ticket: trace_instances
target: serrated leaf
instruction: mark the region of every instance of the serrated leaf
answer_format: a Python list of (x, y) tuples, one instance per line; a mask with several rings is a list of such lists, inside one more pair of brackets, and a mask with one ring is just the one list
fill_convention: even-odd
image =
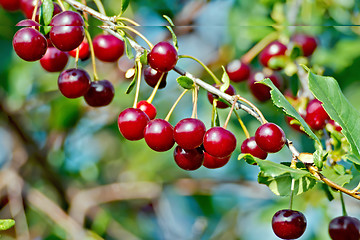
[(239, 154), (238, 159), (239, 160), (243, 160), (249, 164), (252, 165), (256, 165), (257, 163), (255, 159), (255, 157), (250, 154), (246, 154), (243, 153)]
[(321, 172), (324, 176), (333, 182), (341, 186), (343, 186), (348, 183), (349, 183), (353, 176), (349, 174), (346, 174), (344, 170), (344, 174), (341, 174), (333, 168), (325, 166)]
[(350, 103), (344, 95), (341, 90), (337, 82), (334, 78), (330, 77), (326, 77), (317, 75), (309, 71), (308, 73), (309, 83), (309, 87), (315, 97), (321, 101), (326, 112), (329, 114), (330, 118), (337, 122), (342, 128), (342, 132), (350, 144), (351, 148), (351, 151), (356, 157), (358, 160), (360, 157), (360, 128), (358, 127), (360, 124), (360, 114)]
[(346, 159), (358, 165), (360, 165), (360, 161), (358, 157), (357, 157), (353, 154), (348, 154), (344, 156), (344, 159)]
[(15, 225), (15, 221), (12, 219), (1, 219), (0, 222), (0, 230), (4, 231), (5, 230), (9, 229)]
[(130, 2), (130, 0), (121, 0), (121, 14), (120, 14), (121, 16), (123, 12), (124, 13), (128, 7)]
[(144, 51), (140, 57), (140, 61), (142, 65), (148, 65), (147, 56), (147, 51), (145, 48)]
[(125, 93), (127, 94), (131, 93), (131, 92), (135, 86), (137, 77), (137, 74), (139, 74), (137, 71), (137, 67), (135, 67), (135, 73), (131, 82), (127, 88)]
[(176, 49), (177, 51), (178, 49), (178, 42), (177, 37), (172, 27), (174, 27), (175, 26), (173, 22), (170, 17), (166, 16), (168, 15), (163, 15), (164, 18), (169, 22), (170, 26), (166, 26), (167, 28), (170, 32), (172, 36), (173, 43)]
[(322, 183), (321, 186), (325, 193), (329, 201), (335, 200), (334, 199), (333, 193), (330, 191), (330, 187), (324, 183)]
[(222, 66), (223, 72), (222, 78), (221, 80), (223, 84), (221, 85), (219, 90), (223, 92), (225, 92), (229, 87), (230, 83), (230, 79), (224, 67), (225, 66)]
[(130, 43), (128, 39), (129, 38), (124, 37), (125, 48), (127, 57), (130, 59), (133, 59), (134, 57), (132, 50), (131, 44)]
[(188, 77), (184, 76), (181, 76), (177, 78), (177, 81), (180, 86), (185, 89), (190, 89), (194, 88), (194, 84), (193, 80)]

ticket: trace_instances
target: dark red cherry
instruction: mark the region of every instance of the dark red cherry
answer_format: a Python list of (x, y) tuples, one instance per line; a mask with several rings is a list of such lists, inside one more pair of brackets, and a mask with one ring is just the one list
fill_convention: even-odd
[(341, 216), (336, 218), (335, 218), (330, 222), (329, 227), (329, 234), (332, 240), (359, 240), (360, 238), (360, 221), (356, 218), (348, 216)]
[[(59, 4), (58, 4), (54, 2), (53, 3), (54, 8), (53, 12), (53, 15), (51, 16), (54, 16), (59, 13), (63, 11), (62, 10)], [(36, 15), (35, 17), (35, 21), (38, 22), (39, 22), (40, 9), (40, 5), (37, 9)]]
[(40, 24), (30, 19), (25, 19), (23, 20), (22, 20), (15, 25), (18, 26), (27, 27), (31, 27), (33, 26), (37, 27), (41, 26)]
[(284, 209), (279, 211), (275, 213), (272, 219), (272, 228), (274, 232), (279, 238), (284, 239), (296, 239), (303, 235), (305, 231), (307, 225), (307, 221), (305, 217), (301, 212), (287, 209)]
[(39, 1), (38, 6), (40, 6), (41, 2), (38, 0), (20, 0), (20, 6), (21, 10), (25, 16), (26, 18), (31, 19), (33, 14), (34, 9), (36, 4), (36, 1)]
[(201, 148), (189, 149), (185, 149), (179, 146), (177, 146), (174, 151), (174, 158), (177, 165), (181, 168), (185, 170), (195, 170), (199, 168), (200, 168), (203, 163), (204, 155), (203, 151)]
[[(230, 84), (228, 88), (225, 92), (226, 93), (232, 96), (236, 94), (235, 88)], [(209, 102), (212, 104), (213, 104), (213, 100), (214, 98), (218, 98), (218, 96), (213, 94), (209, 92), (207, 94)], [(223, 109), (229, 107), (227, 104), (222, 102), (218, 101), (216, 106), (219, 108)], [(218, 89), (220, 89), (220, 87), (221, 85), (218, 85), (214, 84), (212, 85)]]
[(206, 152), (204, 152), (204, 157), (203, 166), (210, 169), (214, 169), (222, 167), (227, 164), (230, 159), (231, 155), (224, 157), (215, 157), (211, 155)]
[(250, 154), (255, 157), (262, 159), (266, 159), (267, 155), (268, 155), (267, 152), (263, 151), (257, 144), (255, 140), (255, 138), (254, 136), (246, 139), (245, 139), (241, 146), (241, 153), (246, 153)]
[(221, 127), (211, 127), (205, 134), (203, 142), (203, 145), (206, 152), (215, 157), (225, 157), (231, 155), (231, 153), (235, 150), (236, 146), (236, 138), (233, 133)]
[(201, 120), (192, 118), (185, 118), (187, 119), (183, 119), (176, 124), (174, 130), (174, 138), (177, 144), (183, 148), (188, 149), (193, 149), (198, 147), (202, 145), (204, 136), (206, 131), (206, 128), (204, 124)]
[(120, 132), (123, 136), (125, 138), (132, 141), (139, 140), (143, 138), (144, 136), (144, 130), (149, 121), (150, 121), (148, 117), (144, 112), (139, 109), (135, 108), (127, 108), (119, 114), (118, 121), (118, 127)]
[(303, 34), (296, 34), (291, 38), (293, 42), (294, 42), (298, 45), (299, 45), (302, 50), (304, 56), (307, 56), (305, 57), (312, 55), (315, 50), (317, 46), (317, 42), (315, 37)]
[(39, 60), (43, 57), (46, 52), (47, 48), (47, 42), (45, 37), (38, 31), (32, 28), (28, 27), (20, 29), (16, 32), (13, 38), (13, 47), (18, 56), (24, 60), (29, 61), (35, 61)]
[(286, 139), (284, 131), (277, 125), (273, 123), (266, 123), (262, 125), (256, 130), (255, 136), (255, 140), (257, 144), (260, 148), (266, 152), (270, 153), (274, 153), (280, 151), (286, 143)]
[[(159, 72), (154, 69), (150, 67), (148, 67), (144, 69), (144, 78), (146, 82), (150, 87), (154, 88), (158, 82), (160, 78), (163, 73)], [(165, 72), (163, 77), (159, 86), (159, 89), (161, 89), (165, 87), (166, 86), (166, 82), (167, 72)]]
[(106, 80), (101, 80), (99, 81), (95, 81), (91, 82), (89, 90), (88, 90), (84, 96), (84, 98), (86, 102), (89, 106), (95, 107), (99, 107), (106, 106), (110, 104), (114, 97), (114, 93), (115, 91), (113, 85), (110, 81)]
[(99, 60), (106, 62), (114, 62), (116, 61), (123, 55), (124, 51), (124, 42), (116, 37), (112, 35), (105, 34), (101, 34), (97, 36), (93, 39), (93, 44), (95, 55)]
[(161, 152), (166, 151), (172, 148), (175, 142), (173, 136), (173, 127), (170, 123), (165, 120), (161, 119), (155, 119), (150, 121), (147, 125), (144, 130), (144, 137), (146, 142), (149, 147), (155, 151)]
[(57, 72), (62, 71), (65, 67), (68, 61), (68, 54), (57, 49), (53, 47), (48, 47), (46, 52), (44, 56), (40, 59), (40, 63), (41, 65), (46, 71), (51, 72)]
[(317, 99), (312, 99), (308, 104), (306, 111), (306, 115), (305, 120), (310, 127), (315, 130), (319, 130), (324, 128), (326, 124), (326, 121), (330, 119), (328, 114), (326, 112), (322, 105), (321, 101)]
[[(266, 47), (263, 50), (259, 55), (259, 59), (261, 64), (266, 67), (269, 67), (270, 69), (269, 63), (270, 59), (276, 56), (281, 56), (285, 55), (287, 48), (286, 46), (278, 41), (275, 41), (271, 43)], [(273, 70), (279, 70), (282, 68), (280, 67), (275, 67), (277, 68), (273, 68)]]
[(79, 49), (79, 59), (81, 59), (83, 61), (87, 60), (90, 56), (90, 48), (88, 42), (84, 39), (81, 44), (77, 48), (72, 50), (68, 52), (70, 56), (74, 57), (75, 59), (76, 55), (77, 49)]
[(8, 11), (15, 11), (20, 9), (20, 0), (0, 0), (0, 3), (1, 7)]
[(155, 106), (148, 102), (144, 100), (141, 101), (137, 103), (137, 108), (138, 108), (147, 114), (150, 119), (151, 120), (155, 118), (156, 117), (157, 111), (155, 107)]
[(233, 60), (233, 61), (229, 63), (226, 67), (226, 70), (229, 77), (231, 81), (236, 82), (241, 82), (245, 81), (249, 78), (250, 74), (250, 68), (248, 64), (244, 63), (239, 60)]
[(277, 88), (281, 90), (283, 87), (283, 79), (278, 75), (274, 73), (270, 75), (266, 74), (262, 72), (257, 72), (253, 74), (249, 77), (248, 84), (250, 90), (256, 99), (257, 99), (261, 102), (265, 102), (271, 98), (270, 89), (271, 88), (263, 84), (257, 83), (257, 82), (262, 80), (266, 78), (269, 78)]
[(167, 72), (173, 69), (177, 63), (178, 57), (177, 51), (173, 45), (167, 42), (160, 42), (156, 44), (148, 55), (148, 62), (151, 67), (156, 70), (160, 72)]
[(64, 96), (68, 98), (75, 98), (80, 97), (86, 94), (90, 87), (90, 81), (91, 83), (90, 77), (86, 71), (81, 69), (69, 69), (62, 71), (58, 78), (58, 85), (59, 89)]

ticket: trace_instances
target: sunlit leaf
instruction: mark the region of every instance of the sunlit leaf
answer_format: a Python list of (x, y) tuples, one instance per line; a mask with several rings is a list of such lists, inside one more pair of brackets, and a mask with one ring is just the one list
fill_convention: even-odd
[(15, 225), (15, 221), (12, 219), (1, 219), (0, 222), (0, 230), (3, 230), (1, 231), (9, 229)]
[(169, 16), (164, 15), (163, 16), (170, 24), (170, 26), (166, 26), (167, 28), (170, 32), (172, 36), (173, 43), (176, 49), (178, 50), (178, 42), (177, 37), (172, 27), (174, 27), (175, 26), (171, 19), (172, 18), (167, 17)]
[(181, 76), (177, 78), (177, 81), (180, 86), (185, 89), (190, 89), (194, 88), (194, 84), (193, 80), (188, 77), (184, 76)]

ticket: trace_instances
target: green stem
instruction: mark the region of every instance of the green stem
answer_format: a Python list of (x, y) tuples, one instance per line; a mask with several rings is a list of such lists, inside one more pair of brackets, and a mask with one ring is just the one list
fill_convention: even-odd
[(130, 31), (134, 33), (144, 40), (147, 44), (149, 46), (150, 50), (152, 49), (154, 45), (143, 35), (132, 27), (130, 26), (116, 26), (117, 29), (125, 29)]
[(247, 139), (250, 138), (250, 135), (244, 123), (241, 118), (238, 114), (237, 111), (234, 111), (235, 114), (237, 118), (244, 133)]
[(133, 108), (136, 108), (139, 96), (140, 88), (141, 79), (142, 73), (141, 75), (142, 65), (140, 61), (136, 61), (137, 71), (137, 75), (136, 90), (133, 106)]
[(163, 78), (165, 74), (166, 73), (162, 73), (162, 74), (156, 85), (153, 90), (150, 96), (147, 100), (148, 103), (152, 103), (153, 100), (160, 85)]
[(75, 63), (75, 68), (78, 68), (79, 54), (79, 50), (80, 52), (79, 46), (76, 50)]
[(217, 107), (217, 102), (218, 100), (214, 98), (213, 100), (212, 107), (213, 105), (212, 112), (211, 123), (211, 127), (214, 127), (215, 125), (215, 117), (217, 114), (217, 109), (216, 105)]
[(58, 4), (59, 4), (62, 11), (65, 11), (66, 10), (63, 4), (62, 0), (57, 0)]
[(194, 60), (200, 64), (209, 74), (212, 77), (216, 84), (222, 84), (222, 83), (208, 67), (202, 62), (198, 59), (194, 57), (187, 55), (179, 55), (179, 59), (184, 58), (188, 58)]
[(197, 109), (198, 93), (198, 88), (195, 86), (193, 89), (193, 109), (192, 113), (191, 118), (197, 118)]
[(292, 178), (291, 187), (290, 201), (289, 205), (289, 209), (292, 210), (293, 206), (294, 189), (295, 185), (295, 180), (296, 179)]
[(87, 38), (90, 49), (92, 62), (93, 71), (94, 79), (95, 81), (99, 80), (97, 73), (96, 64), (95, 55), (93, 46), (91, 37), (89, 32), (86, 28), (85, 30), (86, 38)]
[(117, 16), (116, 21), (125, 21), (130, 23), (134, 25), (135, 26), (139, 26), (141, 25), (131, 19), (124, 17), (118, 17)]
[(164, 120), (166, 121), (170, 121), (169, 120), (175, 108), (181, 99), (185, 94), (188, 90), (189, 89), (185, 89), (178, 98), (175, 102), (170, 110)]
[(348, 216), (346, 209), (344, 200), (343, 195), (343, 194), (340, 190), (340, 198), (342, 206), (342, 210), (343, 216)]
[(101, 1), (99, 0), (93, 0), (95, 3), (98, 9), (101, 14), (106, 15), (106, 12), (104, 7)]

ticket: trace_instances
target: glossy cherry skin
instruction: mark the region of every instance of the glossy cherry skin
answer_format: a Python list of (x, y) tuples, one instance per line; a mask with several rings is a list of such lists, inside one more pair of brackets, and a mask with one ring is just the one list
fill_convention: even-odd
[(90, 56), (90, 48), (88, 42), (84, 39), (80, 45), (75, 49), (72, 50), (68, 52), (70, 56), (74, 57), (75, 59), (76, 55), (77, 49), (79, 49), (79, 59), (83, 60), (81, 61), (87, 60)]
[(69, 69), (62, 71), (58, 78), (58, 85), (59, 89), (64, 96), (68, 98), (75, 98), (80, 97), (86, 94), (90, 87), (90, 82), (91, 82), (89, 74), (84, 70), (80, 69)]
[(174, 151), (174, 158), (177, 165), (181, 168), (185, 170), (189, 170), (190, 171), (195, 170), (201, 167), (203, 163), (204, 158), (204, 154), (202, 149), (201, 148), (189, 149), (185, 149), (177, 145)]
[(114, 97), (115, 91), (113, 85), (110, 81), (106, 80), (102, 80), (98, 81), (95, 81), (91, 82), (89, 90), (88, 90), (84, 96), (84, 98), (86, 102), (89, 106), (95, 107), (99, 107), (106, 106), (110, 104)]
[(144, 130), (146, 126), (150, 120), (146, 114), (142, 111), (140, 109), (134, 108), (127, 108), (119, 114), (118, 121), (118, 127), (120, 132), (123, 136), (125, 138), (132, 141), (139, 140), (143, 138), (144, 136)]
[(211, 155), (215, 157), (226, 157), (230, 155), (235, 150), (236, 146), (236, 138), (233, 133), (221, 127), (213, 127), (206, 131), (203, 142), (203, 144), (205, 151)]
[(262, 80), (266, 78), (269, 78), (277, 88), (281, 90), (283, 87), (283, 79), (278, 75), (274, 73), (270, 75), (267, 75), (261, 72), (256, 72), (249, 77), (248, 84), (250, 90), (255, 98), (261, 102), (265, 102), (271, 98), (271, 96), (270, 92), (271, 88), (263, 84), (257, 82)]
[[(22, 20), (15, 25), (17, 26), (30, 27), (34, 26), (37, 27), (42, 26), (39, 23), (34, 21), (30, 19), (25, 19), (23, 20)], [(38, 28), (37, 29), (38, 31)]]
[(165, 120), (161, 119), (155, 119), (150, 121), (147, 125), (144, 130), (144, 137), (146, 142), (149, 147), (155, 151), (161, 152), (166, 151), (172, 148), (175, 142), (173, 136), (173, 127), (170, 123)]
[(95, 55), (99, 60), (106, 62), (114, 62), (116, 61), (123, 55), (124, 51), (124, 42), (121, 40), (112, 35), (102, 34), (100, 34), (93, 39), (93, 44)]
[(167, 42), (160, 42), (156, 44), (148, 55), (148, 62), (151, 67), (156, 70), (160, 72), (167, 72), (173, 69), (177, 63), (178, 57), (177, 51), (173, 45)]
[(279, 238), (284, 239), (296, 239), (303, 235), (305, 231), (307, 225), (307, 221), (305, 217), (301, 212), (287, 209), (284, 209), (279, 211), (275, 213), (272, 219), (272, 228), (274, 232)]
[(227, 164), (230, 159), (231, 155), (224, 157), (215, 157), (211, 155), (206, 152), (204, 152), (204, 157), (203, 166), (210, 169), (214, 169), (222, 167)]
[(317, 41), (315, 37), (303, 34), (297, 34), (291, 37), (292, 41), (299, 45), (302, 50), (304, 56), (307, 57), (313, 54), (313, 53), (317, 47)]
[(176, 124), (174, 128), (174, 138), (177, 144), (183, 148), (188, 149), (193, 149), (198, 147), (202, 145), (204, 136), (206, 131), (206, 128), (204, 124), (201, 120), (193, 118), (185, 118), (187, 119), (183, 119)]
[[(21, 10), (25, 16), (26, 18), (31, 19), (32, 17), (33, 11), (35, 7), (36, 3), (37, 0), (20, 0), (20, 6)], [(38, 1), (39, 3), (40, 6), (40, 1)]]
[(20, 29), (16, 32), (13, 38), (13, 47), (15, 51), (19, 57), (26, 61), (35, 61), (39, 60), (43, 57), (46, 52), (47, 48), (47, 41), (45, 37), (38, 31), (32, 28), (28, 27)]
[(57, 49), (53, 47), (48, 47), (46, 52), (44, 56), (40, 59), (40, 63), (41, 65), (46, 71), (51, 72), (57, 72), (62, 71), (65, 67), (68, 61), (68, 54)]
[(256, 143), (254, 135), (253, 137), (252, 137), (245, 139), (241, 146), (241, 153), (246, 153), (250, 154), (255, 157), (262, 159), (266, 159), (267, 155), (268, 155), (267, 152), (263, 151)]
[(256, 130), (255, 136), (255, 140), (258, 146), (264, 151), (270, 153), (274, 153), (280, 151), (286, 143), (286, 139), (284, 131), (277, 125), (273, 123), (266, 123), (262, 125)]
[(137, 103), (137, 108), (138, 108), (147, 114), (150, 119), (151, 120), (152, 120), (156, 117), (157, 111), (154, 105), (153, 105), (145, 100), (143, 100)]
[[(269, 62), (273, 56), (281, 56), (285, 55), (287, 48), (286, 46), (278, 41), (275, 41), (271, 43), (266, 47), (263, 50), (259, 55), (259, 60), (262, 65), (266, 67), (269, 67)], [(273, 70), (280, 70), (281, 68), (279, 67), (277, 68), (273, 68)]]
[(360, 221), (356, 218), (348, 216), (341, 216), (336, 218), (335, 218), (330, 222), (329, 227), (329, 234), (332, 240), (359, 240), (360, 238)]
[[(230, 84), (228, 88), (225, 92), (226, 93), (232, 96), (236, 94), (235, 88)], [(213, 99), (218, 97), (218, 96), (213, 94), (209, 92), (207, 94), (209, 102), (212, 104), (213, 104)], [(216, 107), (222, 109), (230, 107), (225, 103), (218, 101)], [(220, 88), (220, 85), (219, 85), (214, 84), (212, 85), (218, 89)]]
[(245, 81), (249, 78), (250, 74), (250, 68), (248, 64), (244, 63), (239, 60), (233, 60), (233, 61), (229, 63), (226, 67), (226, 71), (231, 81), (236, 82), (241, 82)]
[(326, 121), (330, 119), (328, 115), (323, 107), (321, 102), (317, 99), (312, 99), (308, 104), (306, 111), (306, 115), (305, 120), (308, 125), (313, 129), (315, 130), (319, 130), (324, 128), (326, 124)]
[(8, 11), (15, 11), (20, 9), (20, 0), (0, 0), (0, 3), (1, 7)]
[[(149, 86), (153, 88), (155, 87), (161, 77), (162, 73), (150, 67), (148, 67), (144, 69), (144, 79)], [(166, 81), (167, 73), (164, 73), (164, 75), (159, 86), (159, 89), (161, 89), (165, 87), (166, 85)]]

